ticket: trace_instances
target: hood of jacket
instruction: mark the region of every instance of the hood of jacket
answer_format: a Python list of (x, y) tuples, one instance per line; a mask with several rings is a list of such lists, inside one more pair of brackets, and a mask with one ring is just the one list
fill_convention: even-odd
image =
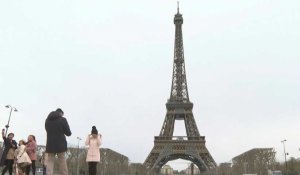
[(61, 117), (59, 113), (60, 112), (53, 111), (48, 115), (47, 120), (56, 120), (60, 118)]

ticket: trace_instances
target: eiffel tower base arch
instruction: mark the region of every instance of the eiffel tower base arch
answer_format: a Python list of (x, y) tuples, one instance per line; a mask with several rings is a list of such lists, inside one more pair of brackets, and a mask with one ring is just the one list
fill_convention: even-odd
[(164, 165), (168, 162), (173, 160), (180, 159), (191, 161), (193, 163), (198, 167), (201, 172), (206, 172), (216, 167), (216, 164), (211, 156), (205, 146), (205, 137), (201, 136), (202, 137), (183, 137), (187, 140), (182, 140), (181, 141), (182, 137), (163, 137), (159, 136), (155, 137), (154, 146), (152, 150), (146, 160), (144, 164), (148, 170), (156, 174), (159, 174), (162, 167)]

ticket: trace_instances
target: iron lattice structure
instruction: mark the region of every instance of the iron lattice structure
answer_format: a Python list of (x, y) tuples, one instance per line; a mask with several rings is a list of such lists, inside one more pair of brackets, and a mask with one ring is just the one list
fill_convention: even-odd
[[(205, 137), (200, 135), (192, 111), (193, 107), (193, 103), (190, 102), (189, 98), (186, 75), (183, 44), (182, 29), (183, 19), (178, 9), (177, 13), (174, 18), (175, 30), (175, 37), (174, 56), (173, 71), (171, 91), (170, 98), (166, 104), (167, 112), (160, 134), (154, 138), (154, 146), (144, 163), (144, 166), (148, 169), (154, 170), (155, 172), (159, 172), (163, 165), (169, 161), (179, 159), (179, 158), (190, 161), (197, 165), (202, 172), (216, 168), (217, 165), (207, 149), (205, 145)], [(184, 120), (186, 132), (187, 136), (173, 136), (175, 120)]]

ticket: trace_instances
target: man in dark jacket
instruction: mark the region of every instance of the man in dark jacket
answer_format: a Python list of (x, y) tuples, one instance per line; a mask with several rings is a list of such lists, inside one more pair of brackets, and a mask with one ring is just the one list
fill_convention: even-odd
[(59, 160), (59, 164), (60, 174), (63, 175), (68, 175), (68, 170), (66, 162), (65, 153), (67, 150), (67, 145), (66, 136), (71, 136), (71, 133), (69, 125), (67, 121), (63, 116), (64, 115), (63, 111), (59, 108), (55, 111), (52, 111), (48, 116), (45, 122), (45, 127), (47, 134), (46, 152), (48, 153), (47, 171), (47, 175), (53, 175), (54, 161), (55, 155), (57, 155)]

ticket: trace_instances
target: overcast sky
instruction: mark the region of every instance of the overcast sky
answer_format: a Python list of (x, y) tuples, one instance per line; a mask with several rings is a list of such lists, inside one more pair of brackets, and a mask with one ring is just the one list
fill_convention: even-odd
[[(49, 112), (59, 107), (63, 109), (73, 134), (68, 140), (70, 144), (77, 145), (76, 136), (84, 138), (91, 130), (92, 125), (96, 125), (103, 138), (103, 147), (110, 148), (127, 156), (133, 162), (143, 162), (153, 147), (154, 136), (158, 136), (166, 114), (165, 104), (170, 93), (172, 71), (175, 28), (173, 22), (176, 6), (176, 0), (159, 0), (143, 1), (139, 0), (87, 1), (63, 1), (59, 0), (49, 1), (3, 1), (0, 4), (0, 105), (0, 126), (4, 127), (7, 123), (9, 112), (5, 105), (10, 104), (18, 108), (19, 112), (12, 114), (10, 131), (15, 133), (15, 139), (27, 138), (30, 133), (36, 135), (38, 144), (45, 144), (44, 122)], [(286, 148), (289, 156), (300, 157), (300, 134), (299, 130), (300, 116), (300, 0), (216, 0), (212, 1), (190, 0), (181, 0), (180, 9), (184, 19), (183, 32), (187, 77), (190, 99), (194, 104), (193, 113), (201, 135), (206, 136), (206, 146), (217, 163), (230, 161), (233, 157), (253, 148), (264, 147), (275, 148), (278, 160), (283, 161), (283, 146), (280, 140), (287, 139)], [(175, 135), (183, 135), (183, 125), (179, 123), (176, 127)]]

